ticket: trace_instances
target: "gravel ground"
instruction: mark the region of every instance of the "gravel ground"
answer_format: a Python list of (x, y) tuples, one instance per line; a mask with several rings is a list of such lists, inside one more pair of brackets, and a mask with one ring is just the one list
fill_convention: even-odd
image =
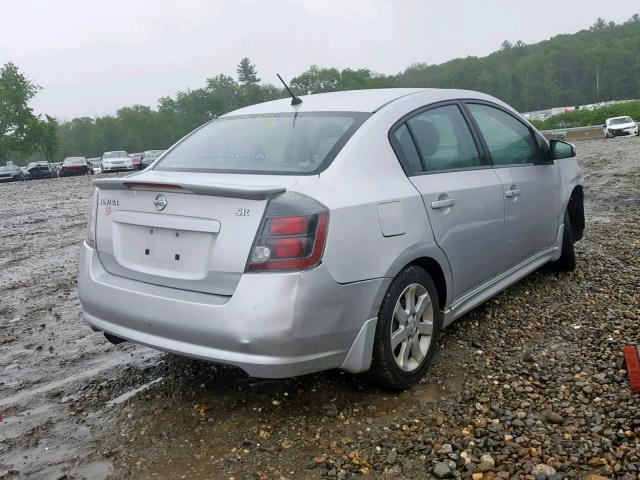
[(111, 346), (82, 322), (75, 286), (78, 246), (83, 239), (91, 178), (79, 177), (0, 185), (0, 479), (163, 478), (213, 479), (346, 478), (519, 478), (523, 479), (598, 478), (640, 479), (640, 395), (632, 395), (621, 361), (624, 344), (640, 344), (640, 174), (640, 141), (636, 137), (578, 143), (579, 158), (586, 176), (587, 228), (583, 241), (577, 244), (578, 269), (570, 275), (540, 270), (459, 320), (446, 331), (430, 372), (420, 386), (396, 395), (367, 386), (359, 377), (335, 371), (280, 381), (255, 380), (234, 369), (176, 357), (134, 345)]

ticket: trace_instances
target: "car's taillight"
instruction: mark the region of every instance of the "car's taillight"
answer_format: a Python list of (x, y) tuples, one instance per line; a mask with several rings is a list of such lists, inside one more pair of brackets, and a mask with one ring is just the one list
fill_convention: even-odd
[(293, 192), (287, 192), (269, 201), (247, 263), (247, 271), (289, 271), (309, 269), (315, 266), (320, 262), (324, 249), (327, 235), (329, 215), (327, 208), (316, 200), (301, 194)]
[(95, 248), (96, 244), (96, 217), (98, 189), (96, 188), (92, 197), (89, 213), (89, 217), (87, 226), (86, 237), (86, 242), (90, 247)]

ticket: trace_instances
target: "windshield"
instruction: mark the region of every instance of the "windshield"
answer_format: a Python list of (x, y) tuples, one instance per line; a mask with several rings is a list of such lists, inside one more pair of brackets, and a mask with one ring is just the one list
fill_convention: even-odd
[(224, 118), (212, 121), (194, 132), (165, 155), (156, 166), (154, 170), (171, 171), (282, 174), (309, 174), (316, 173), (326, 168), (349, 138), (368, 116), (368, 114), (339, 112), (335, 113), (323, 113), (277, 114), (254, 115)]
[(144, 152), (144, 157), (147, 158), (154, 157), (158, 157), (165, 151), (163, 150), (150, 150)]
[(5, 172), (16, 171), (18, 168), (16, 166), (10, 165), (6, 165), (8, 166), (0, 166), (0, 172)]
[(70, 164), (85, 163), (85, 158), (83, 157), (69, 157), (64, 159), (64, 163), (66, 164)]
[(617, 125), (624, 124), (633, 123), (633, 120), (629, 117), (622, 117), (620, 118), (614, 118), (609, 120), (609, 125)]
[(103, 158), (120, 158), (127, 157), (128, 155), (126, 151), (114, 151), (110, 152), (105, 152), (102, 157)]

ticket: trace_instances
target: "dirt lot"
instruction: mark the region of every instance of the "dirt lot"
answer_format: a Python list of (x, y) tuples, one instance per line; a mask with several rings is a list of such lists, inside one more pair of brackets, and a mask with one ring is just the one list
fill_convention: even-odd
[(113, 346), (83, 324), (75, 284), (79, 245), (84, 236), (91, 177), (80, 177), (0, 185), (0, 479), (162, 478), (174, 479), (253, 478), (427, 478), (431, 476), (472, 478), (586, 478), (593, 473), (627, 480), (640, 479), (640, 395), (632, 395), (620, 361), (623, 344), (640, 344), (640, 140), (636, 137), (578, 143), (578, 148), (587, 183), (587, 228), (584, 240), (577, 245), (578, 270), (568, 275), (539, 271), (458, 321), (445, 334), (433, 368), (420, 386), (398, 395), (371, 388), (358, 377), (336, 371), (281, 381), (254, 380), (233, 369), (187, 360), (130, 344)]

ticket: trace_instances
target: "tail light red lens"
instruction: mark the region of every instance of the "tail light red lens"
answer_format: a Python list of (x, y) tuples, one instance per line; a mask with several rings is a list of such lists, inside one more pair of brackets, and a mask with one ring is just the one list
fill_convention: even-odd
[[(247, 271), (291, 271), (312, 268), (320, 262), (325, 247), (329, 216), (325, 207), (314, 200), (300, 194), (289, 194), (285, 193), (272, 204), (268, 206), (260, 228), (256, 237), (247, 266)], [(295, 212), (295, 215), (282, 215)]]
[(278, 258), (299, 258), (305, 256), (305, 246), (307, 242), (306, 238), (299, 237), (297, 238), (283, 238), (267, 239), (266, 243), (273, 257)]
[(283, 217), (281, 218), (274, 218), (269, 220), (269, 230), (271, 235), (282, 235), (305, 234), (308, 229), (308, 217)]

